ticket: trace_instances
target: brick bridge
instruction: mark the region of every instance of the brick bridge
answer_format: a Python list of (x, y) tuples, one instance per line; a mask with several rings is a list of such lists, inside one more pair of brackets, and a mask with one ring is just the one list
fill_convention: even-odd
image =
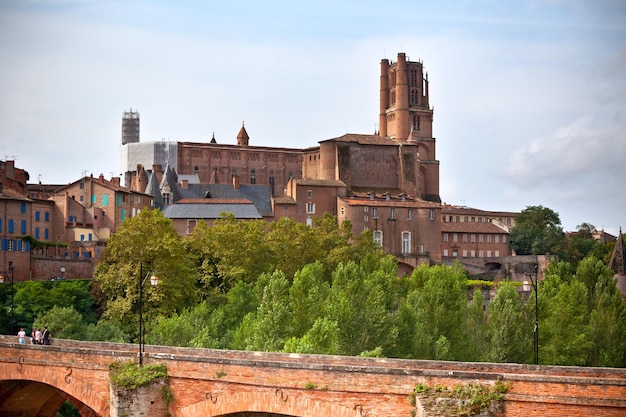
[[(626, 415), (626, 369), (567, 367), (407, 360), (267, 353), (147, 346), (143, 363), (166, 363), (169, 377), (167, 390), (153, 389), (130, 400), (109, 387), (109, 364), (115, 361), (137, 359), (137, 345), (56, 340), (52, 346), (18, 345), (15, 336), (0, 336), (0, 415), (7, 417), (53, 417), (63, 402), (70, 401), (84, 417), (147, 416), (194, 417), (198, 416), (259, 417), (311, 417), (315, 416), (352, 417), (430, 416), (434, 413), (423, 398), (411, 401), (411, 394), (417, 384), (452, 386), (471, 383), (492, 386), (499, 380), (509, 385), (501, 412), (505, 416), (607, 416)], [(170, 402), (162, 393), (172, 393)]]

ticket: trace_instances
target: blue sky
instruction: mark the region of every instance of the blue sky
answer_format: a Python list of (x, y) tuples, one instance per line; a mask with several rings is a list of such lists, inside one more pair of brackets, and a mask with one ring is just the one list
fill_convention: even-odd
[(428, 73), (441, 178), (441, 198), (446, 202), (489, 210), (520, 211), (533, 204), (556, 210), (566, 231), (586, 221), (613, 234), (626, 225), (626, 4), (622, 0), (470, 1), (223, 1), (0, 0), (0, 158), (16, 159), (16, 166), (28, 170), (32, 182), (67, 184), (85, 174), (118, 176), (122, 111), (132, 108), (141, 112), (141, 140), (209, 141), (214, 132), (218, 143), (236, 144), (236, 134), (244, 121), (252, 145), (304, 148), (346, 133), (373, 133), (377, 127), (379, 66), (381, 58), (393, 59), (402, 51), (412, 60), (422, 60)]

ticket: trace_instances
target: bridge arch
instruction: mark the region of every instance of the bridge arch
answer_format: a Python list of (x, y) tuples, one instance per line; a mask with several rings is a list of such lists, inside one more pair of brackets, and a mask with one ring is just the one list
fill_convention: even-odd
[[(25, 401), (21, 398), (20, 403), (27, 406), (29, 411), (41, 410), (34, 414), (26, 414), (44, 417), (49, 415), (54, 417), (60, 406), (66, 401), (70, 401), (81, 413), (82, 417), (103, 417), (109, 415), (109, 396), (98, 395), (103, 392), (102, 385), (106, 384), (104, 391), (108, 395), (108, 371), (103, 379), (93, 374), (93, 370), (76, 369), (71, 367), (47, 366), (43, 367), (30, 365), (20, 357), (16, 363), (0, 362), (0, 416), (24, 415), (11, 411), (13, 396), (17, 395), (34, 399), (30, 401)], [(51, 414), (46, 413), (48, 408), (52, 409), (57, 406)], [(42, 401), (48, 404), (42, 408)]]
[(360, 417), (358, 407), (349, 407), (313, 398), (303, 395), (298, 395), (298, 391), (277, 389), (272, 392), (241, 392), (208, 394), (206, 400), (184, 407), (176, 414), (181, 417), (212, 417), (229, 416), (238, 413), (259, 413), (274, 414), (280, 416), (305, 417), (330, 416), (337, 417)]

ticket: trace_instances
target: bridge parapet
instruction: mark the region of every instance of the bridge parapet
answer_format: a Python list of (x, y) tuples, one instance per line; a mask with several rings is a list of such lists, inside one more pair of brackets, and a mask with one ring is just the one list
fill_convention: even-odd
[[(509, 389), (504, 398), (504, 414), (508, 416), (559, 414), (604, 416), (626, 414), (626, 369), (451, 362), (233, 351), (152, 346), (146, 346), (145, 363), (162, 363), (167, 364), (170, 388), (173, 395), (170, 411), (173, 417), (199, 416), (216, 416), (239, 412), (261, 412), (306, 417), (316, 415), (374, 417), (428, 415), (428, 410), (422, 410), (411, 403), (410, 397), (417, 384), (449, 386), (472, 383), (491, 386), (500, 381), (509, 384)], [(109, 364), (118, 360), (137, 360), (137, 345), (55, 340), (51, 346), (19, 345), (13, 336), (0, 337), (0, 380), (28, 380), (50, 385), (83, 403), (101, 417), (109, 416)], [(3, 412), (6, 400), (0, 406), (0, 416)]]

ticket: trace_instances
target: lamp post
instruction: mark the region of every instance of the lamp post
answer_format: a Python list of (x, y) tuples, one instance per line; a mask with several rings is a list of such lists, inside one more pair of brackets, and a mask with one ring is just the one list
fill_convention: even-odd
[[(14, 270), (13, 263), (11, 261), (8, 266), (10, 274), (10, 295), (11, 301), (9, 313), (9, 334), (13, 334), (13, 320), (14, 298), (14, 287), (13, 289), (14, 281)], [(0, 276), (0, 284), (5, 282), (6, 276), (3, 272)]]
[(143, 286), (150, 275), (150, 283), (154, 288), (158, 283), (158, 277), (155, 275), (151, 275), (151, 271), (144, 276), (142, 263), (140, 263), (140, 269), (139, 292), (139, 365), (142, 366), (143, 364), (143, 355), (145, 342), (144, 341), (144, 335), (143, 312)]
[(537, 366), (539, 363), (539, 341), (538, 310), (538, 265), (534, 265), (534, 273), (525, 273), (525, 276), (530, 279), (530, 285), (528, 281), (524, 281), (523, 286), (524, 291), (530, 291), (530, 287), (531, 283), (534, 291), (535, 297), (535, 314), (534, 331), (533, 329), (534, 337), (534, 362)]

